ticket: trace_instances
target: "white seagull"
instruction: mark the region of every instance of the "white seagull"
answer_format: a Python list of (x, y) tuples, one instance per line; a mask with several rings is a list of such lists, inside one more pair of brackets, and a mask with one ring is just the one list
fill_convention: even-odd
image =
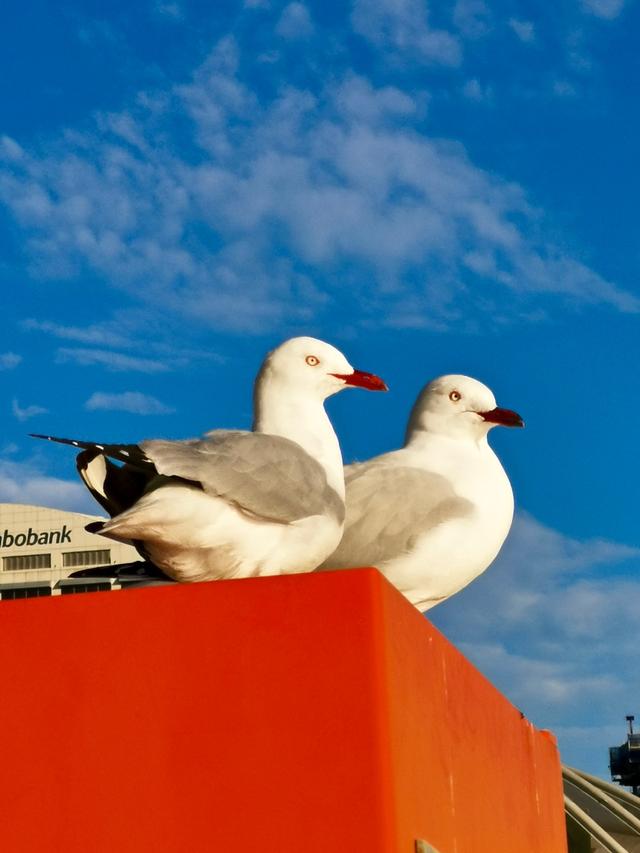
[(340, 445), (323, 405), (324, 399), (347, 387), (356, 386), (373, 390), (387, 390), (383, 381), (376, 376), (354, 369), (338, 349), (312, 337), (296, 337), (285, 342), (266, 357), (254, 384), (254, 431), (214, 430), (202, 438), (184, 441), (146, 440), (136, 445), (109, 444), (36, 436), (82, 448), (77, 460), (78, 470), (88, 489), (113, 518), (88, 526), (92, 531), (119, 541), (134, 542), (142, 553), (173, 580), (185, 582), (312, 571), (337, 545), (343, 530), (345, 489)]
[(512, 489), (503, 467), (486, 440), (490, 429), (497, 425), (524, 427), (523, 419), (513, 411), (497, 407), (493, 392), (479, 381), (463, 375), (445, 375), (427, 384), (416, 400), (408, 422), (404, 448), (346, 467), (346, 515), (344, 536), (335, 552), (322, 564), (321, 569), (375, 566), (422, 612), (461, 590), (489, 566), (502, 546), (512, 523), (514, 504)]

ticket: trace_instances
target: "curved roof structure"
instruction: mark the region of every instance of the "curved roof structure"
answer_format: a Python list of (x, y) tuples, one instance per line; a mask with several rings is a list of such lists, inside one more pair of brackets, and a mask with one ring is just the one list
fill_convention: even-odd
[(621, 787), (579, 770), (563, 765), (562, 770), (565, 795), (565, 805), (570, 853), (640, 853), (640, 799)]

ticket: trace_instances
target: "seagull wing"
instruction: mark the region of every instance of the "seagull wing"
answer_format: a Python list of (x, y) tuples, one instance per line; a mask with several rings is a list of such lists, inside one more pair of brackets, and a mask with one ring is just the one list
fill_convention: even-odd
[(378, 566), (393, 558), (411, 551), (418, 539), (430, 530), (454, 518), (463, 517), (473, 512), (473, 506), (468, 500), (457, 496), (450, 482), (444, 476), (417, 468), (364, 463), (346, 467), (346, 512), (345, 529), (342, 542), (322, 567), (348, 568), (367, 565)]
[(154, 440), (141, 442), (140, 447), (146, 457), (151, 460), (157, 472), (164, 477), (179, 478), (197, 484), (208, 494), (225, 499), (247, 514), (267, 520), (283, 523), (290, 523), (309, 516), (333, 514), (341, 523), (344, 517), (344, 501), (328, 484), (324, 468), (295, 442), (279, 436), (251, 432), (219, 430), (207, 434), (202, 440), (187, 442)]
[[(98, 502), (114, 517), (130, 507), (145, 493), (171, 482), (181, 481), (200, 488), (208, 494), (225, 499), (250, 515), (271, 521), (290, 523), (309, 516), (331, 514), (342, 524), (344, 517), (344, 501), (327, 482), (325, 469), (295, 442), (279, 436), (235, 430), (215, 430), (203, 438), (182, 441), (146, 440), (137, 444), (115, 444), (91, 442), (41, 435), (32, 436), (79, 448), (77, 466), (81, 477)], [(125, 464), (116, 465), (110, 459)]]

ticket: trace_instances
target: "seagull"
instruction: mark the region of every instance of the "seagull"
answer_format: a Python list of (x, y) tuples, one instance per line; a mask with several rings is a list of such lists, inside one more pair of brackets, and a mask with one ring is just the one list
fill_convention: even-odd
[(288, 339), (265, 358), (254, 384), (254, 430), (213, 430), (200, 439), (173, 441), (158, 439), (132, 444), (109, 444), (33, 435), (82, 449), (76, 460), (79, 474), (94, 497), (113, 518), (87, 526), (93, 532), (120, 541), (135, 543), (142, 555), (175, 581), (188, 582), (312, 571), (337, 545), (343, 530), (345, 486), (340, 445), (322, 403), (328, 397), (350, 386), (387, 391), (386, 385), (378, 376), (354, 369), (341, 352), (329, 344), (307, 336)]
[(524, 422), (516, 412), (498, 407), (492, 391), (481, 382), (463, 375), (446, 375), (429, 382), (418, 396), (409, 419), (403, 448), (345, 467), (346, 507), (345, 533), (336, 551), (320, 566), (320, 570), (375, 565), (419, 610), (424, 611), (452, 596), (485, 571), (497, 555), (509, 531), (513, 518), (514, 502), (511, 484), (500, 462), (487, 441), (489, 431), (497, 425), (523, 428)]

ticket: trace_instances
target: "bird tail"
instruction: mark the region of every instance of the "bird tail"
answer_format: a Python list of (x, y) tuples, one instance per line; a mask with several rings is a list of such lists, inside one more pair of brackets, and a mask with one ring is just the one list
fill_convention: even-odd
[[(75, 447), (81, 451), (76, 458), (76, 466), (80, 477), (94, 498), (111, 517), (117, 516), (131, 507), (144, 493), (149, 482), (156, 474), (155, 467), (138, 445), (98, 443), (31, 433), (33, 437)], [(92, 522), (85, 528), (90, 532), (109, 536), (109, 532), (101, 530), (106, 522)], [(142, 542), (130, 541), (145, 560), (147, 555)], [(125, 464), (116, 464), (112, 459)], [(117, 541), (126, 541), (118, 536)]]

